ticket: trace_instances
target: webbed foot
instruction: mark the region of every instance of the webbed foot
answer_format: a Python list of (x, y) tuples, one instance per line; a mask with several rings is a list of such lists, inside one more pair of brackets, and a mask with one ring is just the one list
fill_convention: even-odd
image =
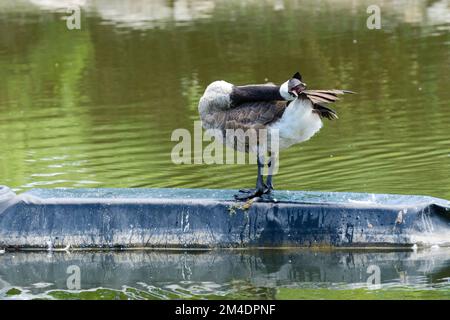
[(253, 198), (262, 196), (264, 193), (264, 189), (263, 188), (259, 189), (242, 189), (238, 191), (240, 192), (234, 195), (235, 200), (241, 201), (245, 201)]

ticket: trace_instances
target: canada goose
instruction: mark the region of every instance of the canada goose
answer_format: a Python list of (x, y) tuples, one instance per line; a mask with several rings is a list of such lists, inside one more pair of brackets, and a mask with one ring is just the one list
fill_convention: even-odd
[[(203, 128), (220, 130), (224, 136), (227, 129), (240, 129), (244, 130), (253, 129), (257, 131), (264, 129), (268, 131), (267, 135), (276, 130), (279, 138), (278, 145), (279, 151), (309, 139), (322, 127), (322, 117), (331, 120), (338, 118), (336, 112), (324, 105), (338, 100), (338, 95), (353, 92), (345, 90), (306, 90), (306, 84), (302, 81), (302, 77), (298, 71), (287, 81), (280, 86), (268, 84), (237, 86), (225, 81), (215, 81), (208, 86), (199, 102), (198, 108)], [(272, 177), (276, 154), (272, 151), (270, 142), (266, 146), (269, 155), (268, 168), (268, 174), (265, 184), (262, 175), (262, 171), (264, 167), (264, 162), (260, 139), (254, 146), (244, 141), (241, 145), (234, 139), (225, 139), (225, 144), (239, 151), (252, 152), (257, 153), (257, 180), (255, 189), (243, 189), (234, 197), (238, 200), (246, 200), (266, 194), (270, 194), (273, 189)]]

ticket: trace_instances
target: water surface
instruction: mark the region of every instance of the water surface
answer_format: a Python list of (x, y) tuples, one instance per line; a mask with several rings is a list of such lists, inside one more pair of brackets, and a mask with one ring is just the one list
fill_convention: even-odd
[[(340, 120), (326, 123), (320, 133), (309, 141), (282, 152), (279, 174), (275, 178), (275, 186), (280, 189), (412, 194), (421, 194), (450, 199), (450, 86), (450, 8), (447, 0), (388, 1), (206, 0), (145, 1), (99, 0), (0, 0), (0, 182), (20, 192), (33, 188), (75, 187), (134, 187), (237, 188), (254, 185), (255, 167), (248, 165), (173, 165), (170, 154), (175, 143), (170, 140), (172, 131), (180, 127), (192, 130), (194, 121), (198, 120), (197, 103), (205, 87), (214, 80), (223, 79), (236, 84), (283, 82), (297, 70), (301, 71), (310, 88), (342, 88), (357, 91), (357, 95), (346, 97), (335, 106)], [(291, 251), (180, 253), (147, 252), (91, 253), (8, 253), (0, 256), (0, 299), (60, 298), (133, 299), (201, 298), (418, 298), (449, 299), (450, 254), (446, 250), (434, 252), (323, 252)], [(366, 27), (367, 5), (380, 4), (382, 16), (382, 30), (370, 30)], [(68, 30), (64, 18), (67, 6), (81, 6), (81, 30)], [(68, 290), (66, 267), (77, 265), (81, 271), (81, 290)], [(381, 272), (381, 287), (367, 287), (367, 267), (377, 265)]]
[[(450, 299), (450, 252), (445, 248), (425, 251), (334, 251), (285, 250), (209, 251), (205, 252), (179, 251), (79, 252), (63, 253), (8, 253), (0, 256), (0, 299), (284, 299)], [(74, 273), (74, 267), (79, 269), (79, 288), (73, 288), (74, 282), (70, 278)]]
[[(0, 150), (0, 182), (21, 191), (36, 187), (181, 187), (236, 188), (254, 185), (255, 167), (247, 165), (173, 165), (170, 154), (175, 143), (169, 140), (175, 128), (193, 129), (193, 120), (198, 120), (197, 103), (205, 87), (214, 80), (223, 79), (238, 84), (273, 82), (280, 83), (299, 69), (311, 88), (344, 88), (358, 91), (357, 95), (347, 97), (336, 106), (340, 120), (328, 122), (317, 136), (282, 153), (279, 173), (275, 180), (276, 187), (281, 189), (423, 194), (450, 199), (450, 94), (449, 85), (450, 63), (450, 10), (447, 1), (381, 1), (382, 30), (370, 30), (366, 28), (367, 6), (378, 1), (297, 1), (293, 0), (239, 1), (235, 0), (119, 1), (101, 0), (91, 1), (21, 0), (17, 1), (0, 1)], [(64, 19), (68, 5), (81, 5), (81, 30), (68, 30)]]

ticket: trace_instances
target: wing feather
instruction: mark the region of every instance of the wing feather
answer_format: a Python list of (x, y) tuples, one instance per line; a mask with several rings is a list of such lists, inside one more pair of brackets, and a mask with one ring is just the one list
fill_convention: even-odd
[(244, 103), (228, 111), (224, 123), (224, 129), (243, 129), (245, 130), (251, 128), (257, 129), (262, 128), (271, 123), (280, 119), (284, 113), (287, 103), (283, 101), (270, 101), (266, 102), (260, 102)]
[(313, 112), (317, 113), (321, 118), (326, 118), (330, 120), (333, 120), (338, 119), (338, 116), (335, 110), (332, 109), (322, 105), (317, 104), (313, 106)]
[(354, 92), (346, 90), (341, 90), (333, 89), (331, 90), (304, 90), (302, 93), (306, 95), (313, 103), (331, 103), (335, 102), (339, 100), (338, 95), (342, 95), (346, 93), (352, 94)]
[(338, 95), (342, 95), (347, 93), (352, 94), (355, 92), (345, 90), (332, 89), (330, 90), (305, 90), (302, 92), (313, 104), (313, 111), (323, 118), (326, 118), (330, 120), (338, 119), (336, 111), (324, 105), (324, 104), (333, 103), (340, 99), (339, 98)]

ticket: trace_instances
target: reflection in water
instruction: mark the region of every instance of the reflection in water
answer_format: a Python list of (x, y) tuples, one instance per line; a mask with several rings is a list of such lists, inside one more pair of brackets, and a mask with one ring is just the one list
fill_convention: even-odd
[[(309, 141), (282, 153), (276, 187), (280, 189), (422, 194), (450, 199), (450, 133), (448, 124), (450, 95), (447, 78), (450, 73), (448, 1), (389, 1), (382, 4), (382, 30), (367, 30), (366, 25), (368, 1), (304, 1), (289, 0), (209, 1), (205, 0), (145, 1), (20, 0), (0, 2), (0, 79), (0, 182), (20, 191), (36, 187), (181, 187), (236, 188), (254, 184), (252, 166), (208, 165), (173, 165), (169, 155), (175, 143), (170, 141), (171, 132), (177, 128), (193, 129), (193, 120), (198, 120), (197, 102), (207, 84), (219, 78), (235, 83), (281, 82), (300, 68), (309, 85), (316, 88), (340, 87), (355, 90), (359, 94), (336, 105), (340, 120), (326, 123), (321, 133)], [(82, 30), (66, 30), (64, 5), (82, 5)]]
[(118, 0), (113, 1), (103, 0), (97, 0), (92, 3), (92, 7), (88, 9), (95, 11), (102, 19), (112, 22), (118, 26), (140, 29), (144, 29), (160, 27), (164, 27), (166, 23), (174, 22), (179, 23), (187, 22), (210, 17), (210, 13), (214, 8), (214, 2), (207, 0), (198, 0), (194, 1), (188, 0), (181, 0), (170, 2), (170, 3), (165, 0), (150, 1), (136, 1), (126, 2)]
[[(432, 251), (418, 252), (381, 252), (335, 251), (329, 252), (298, 250), (287, 251), (275, 250), (237, 252), (231, 251), (218, 251), (191, 253), (185, 252), (97, 252), (93, 253), (81, 252), (47, 254), (43, 253), (9, 253), (0, 257), (0, 298), (14, 298), (59, 297), (79, 292), (67, 290), (68, 266), (80, 266), (81, 292), (96, 292), (96, 288), (103, 288), (123, 294), (129, 298), (182, 298), (201, 297), (206, 298), (223, 297), (276, 298), (277, 288), (302, 289), (320, 288), (343, 289), (372, 289), (367, 281), (371, 273), (370, 265), (380, 269), (380, 290), (401, 288), (405, 290), (448, 289), (448, 280), (450, 276), (450, 258), (448, 250), (441, 249)], [(450, 298), (449, 291), (440, 292), (443, 298)], [(21, 291), (16, 294), (6, 294), (13, 289)]]
[[(20, 0), (12, 8), (22, 7), (29, 3), (40, 9), (49, 10), (65, 9), (70, 7), (79, 6), (88, 12), (96, 14), (106, 21), (110, 21), (118, 26), (140, 29), (146, 29), (158, 27), (164, 27), (166, 22), (182, 22), (193, 21), (211, 17), (224, 6), (230, 6), (240, 9), (247, 7), (257, 8), (262, 6), (275, 11), (282, 11), (288, 9), (298, 9), (302, 6), (308, 9), (316, 8), (313, 13), (319, 11), (316, 3), (307, 3), (301, 0), (246, 0), (242, 1), (232, 0), (155, 0), (151, 1), (141, 0), (126, 1), (114, 0)], [(382, 8), (383, 18), (390, 22), (392, 16), (399, 22), (418, 24), (447, 24), (450, 20), (450, 5), (449, 0), (442, 0), (434, 1), (429, 4), (422, 0), (397, 0), (383, 3)], [(368, 0), (355, 2), (351, 0), (334, 1), (334, 8), (340, 10), (350, 10), (352, 14), (357, 14), (359, 9), (374, 3)], [(3, 6), (11, 7), (10, 3)]]

